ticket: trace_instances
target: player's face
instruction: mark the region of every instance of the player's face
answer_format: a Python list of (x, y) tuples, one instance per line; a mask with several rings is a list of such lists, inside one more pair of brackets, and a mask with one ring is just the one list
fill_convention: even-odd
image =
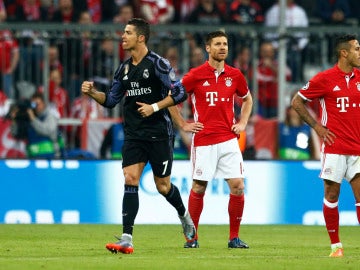
[(135, 26), (131, 25), (126, 25), (124, 32), (122, 36), (122, 45), (124, 50), (131, 50), (135, 48), (137, 44), (139, 36), (137, 34), (135, 30)]
[(215, 37), (211, 42), (211, 44), (206, 46), (206, 49), (209, 55), (209, 58), (211, 58), (214, 60), (219, 61), (223, 61), (227, 58), (228, 52), (228, 42), (226, 37)]
[(353, 40), (349, 42), (351, 44), (351, 48), (348, 52), (347, 60), (348, 59), (350, 65), (354, 67), (360, 67), (360, 46), (358, 41), (357, 40)]

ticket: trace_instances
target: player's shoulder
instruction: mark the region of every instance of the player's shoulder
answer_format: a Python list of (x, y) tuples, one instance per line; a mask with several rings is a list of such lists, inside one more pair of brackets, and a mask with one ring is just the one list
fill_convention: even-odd
[(360, 76), (360, 68), (354, 68), (354, 72), (353, 70), (355, 76), (357, 77)]
[(224, 68), (225, 74), (227, 74), (229, 76), (239, 78), (237, 77), (245, 78), (243, 74), (239, 69), (234, 67), (230, 65), (225, 64)]
[(165, 58), (161, 56), (153, 51), (148, 51), (150, 52), (146, 55), (146, 59), (147, 59), (152, 62), (157, 70), (164, 72), (169, 72), (169, 71), (171, 68), (170, 62)]
[(209, 72), (213, 73), (213, 69), (214, 70), (208, 63), (209, 62), (204, 62), (204, 63), (200, 65), (195, 67), (191, 67), (189, 71), (189, 72), (200, 75), (206, 73), (204, 72)]
[(225, 72), (231, 72), (235, 74), (242, 74), (240, 70), (239, 69), (227, 64), (224, 65)]

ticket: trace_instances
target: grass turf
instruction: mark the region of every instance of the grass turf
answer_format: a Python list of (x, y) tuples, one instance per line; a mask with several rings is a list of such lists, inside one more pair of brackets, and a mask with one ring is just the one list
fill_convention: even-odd
[(112, 235), (120, 233), (121, 225), (12, 225), (2, 224), (0, 228), (0, 270), (17, 269), (63, 269), (67, 270), (98, 269), (159, 269), (164, 270), (179, 269), (183, 270), (192, 269), (200, 270), (255, 269), (277, 270), (286, 269), (327, 269), (359, 269), (360, 253), (359, 254), (360, 237), (359, 228), (355, 226), (341, 226), (340, 231), (341, 239), (343, 243), (345, 256), (341, 258), (329, 258), (330, 247), (326, 229), (322, 226), (280, 225), (241, 225), (241, 239), (249, 244), (249, 249), (227, 249), (228, 225), (200, 225), (199, 232), (200, 249), (183, 249), (184, 238), (181, 233), (181, 225), (136, 225), (134, 229), (134, 253), (129, 255), (121, 254), (112, 254), (105, 249), (105, 244), (115, 240)]

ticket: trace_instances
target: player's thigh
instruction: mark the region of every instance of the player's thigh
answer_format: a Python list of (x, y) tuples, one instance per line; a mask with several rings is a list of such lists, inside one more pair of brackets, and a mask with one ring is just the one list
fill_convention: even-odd
[(352, 155), (351, 156), (347, 156), (346, 160), (347, 164), (347, 170), (345, 175), (345, 179), (349, 182), (353, 180), (360, 172), (360, 156), (356, 156)]
[(320, 174), (320, 178), (327, 180), (328, 180), (341, 184), (342, 181), (345, 176), (346, 170), (347, 170), (346, 157), (345, 155), (331, 154), (326, 154), (322, 153), (321, 156), (321, 162), (322, 166)]
[(192, 177), (193, 179), (205, 181), (210, 181), (214, 178), (218, 160), (217, 153), (217, 149), (216, 145), (210, 145), (208, 146), (201, 146), (193, 147), (191, 154), (191, 160), (193, 168)]
[(242, 155), (240, 151), (238, 143), (236, 139), (231, 139), (231, 140), (218, 144), (218, 153), (219, 159), (217, 167), (216, 175), (218, 178), (233, 179), (237, 179), (244, 178), (244, 167)]
[(146, 141), (132, 140), (125, 140), (124, 143), (122, 153), (123, 157), (122, 164), (122, 168), (132, 165), (140, 163), (147, 163), (149, 158), (148, 157), (148, 153), (147, 148)]
[(153, 173), (156, 177), (163, 178), (167, 177), (171, 174), (173, 159), (173, 142), (174, 141), (171, 139), (166, 140), (149, 142), (148, 149), (149, 161), (153, 171)]

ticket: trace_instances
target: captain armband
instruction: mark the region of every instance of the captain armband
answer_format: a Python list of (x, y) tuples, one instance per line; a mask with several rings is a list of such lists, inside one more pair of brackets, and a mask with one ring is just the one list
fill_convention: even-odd
[(187, 94), (184, 87), (180, 81), (177, 81), (173, 86), (171, 89), (171, 97), (173, 98), (174, 102), (175, 105), (180, 103), (186, 100), (187, 98)]

